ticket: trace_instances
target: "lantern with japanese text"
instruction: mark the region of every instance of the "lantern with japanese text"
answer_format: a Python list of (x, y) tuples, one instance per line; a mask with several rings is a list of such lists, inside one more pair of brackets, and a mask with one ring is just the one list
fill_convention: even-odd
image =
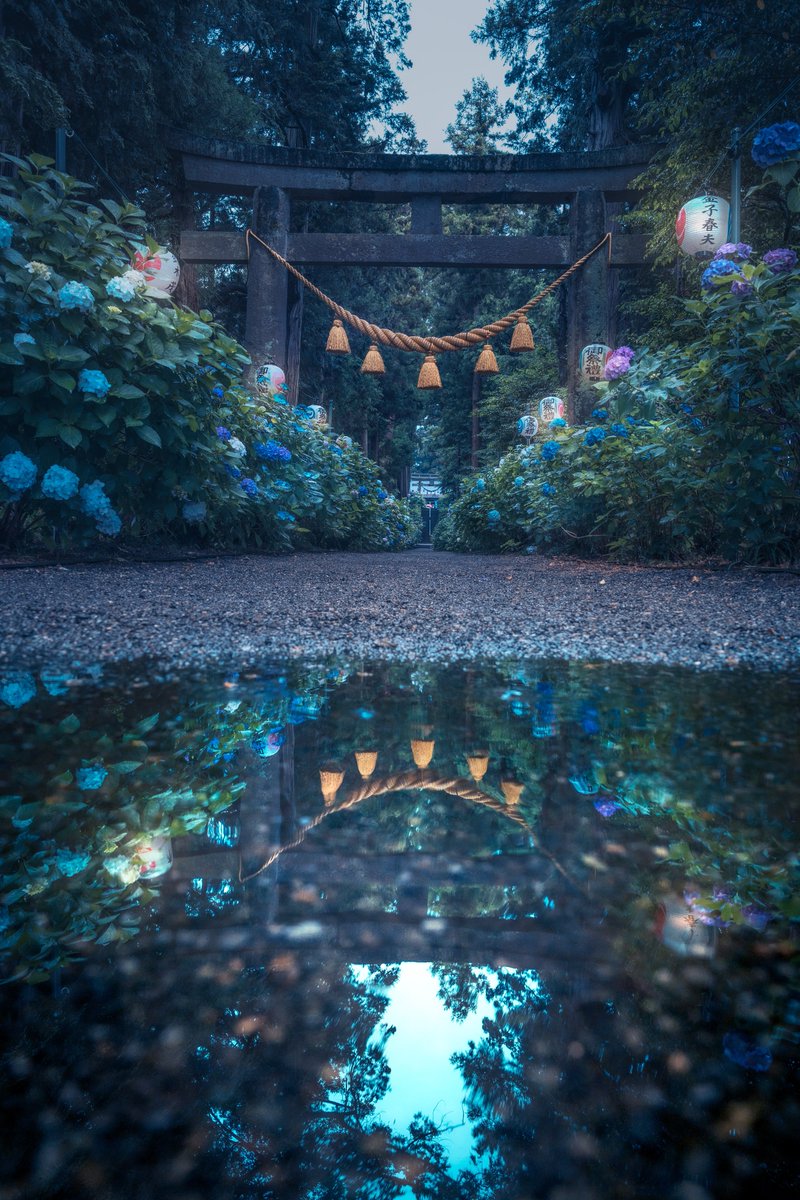
[(676, 221), (676, 235), (679, 247), (683, 253), (697, 260), (711, 259), (718, 248), (728, 241), (728, 234), (730, 210), (728, 201), (716, 195), (708, 194), (692, 199), (682, 206)]
[(320, 405), (309, 405), (303, 411), (303, 416), (313, 425), (319, 427), (324, 427), (327, 423), (327, 414), (325, 408)]
[(516, 427), (518, 434), (529, 442), (535, 437), (538, 431), (539, 423), (536, 417), (531, 414), (525, 414), (518, 419)]
[(579, 363), (580, 372), (584, 380), (591, 383), (601, 382), (604, 378), (604, 370), (606, 363), (612, 352), (609, 346), (599, 343), (595, 343), (585, 346), (580, 354)]
[(144, 275), (147, 293), (152, 296), (169, 296), (176, 290), (180, 277), (180, 267), (177, 258), (169, 251), (161, 247), (152, 252), (143, 246), (134, 253), (133, 268)]
[(256, 374), (256, 386), (258, 391), (273, 398), (283, 397), (287, 390), (286, 380), (284, 371), (275, 364), (264, 363), (258, 368)]
[(564, 402), (560, 397), (553, 395), (548, 395), (541, 400), (539, 404), (539, 419), (543, 424), (548, 425), (555, 419), (564, 417)]

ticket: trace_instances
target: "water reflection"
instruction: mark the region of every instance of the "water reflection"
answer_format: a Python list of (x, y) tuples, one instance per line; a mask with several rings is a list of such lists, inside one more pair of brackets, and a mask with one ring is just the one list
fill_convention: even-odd
[(218, 678), (163, 678), (145, 671), (109, 679), (14, 673), (0, 682), (2, 758), (10, 769), (0, 800), (4, 850), (0, 922), (8, 988), (2, 1017), (9, 1153), (0, 1171), (6, 1196), (433, 1197), (634, 1196), (650, 1193), (734, 1196), (765, 1182), (775, 1197), (795, 1182), (794, 1127), (800, 1109), (791, 1086), (800, 1023), (792, 922), (797, 918), (797, 679), (539, 663), (486, 668), (297, 662)]

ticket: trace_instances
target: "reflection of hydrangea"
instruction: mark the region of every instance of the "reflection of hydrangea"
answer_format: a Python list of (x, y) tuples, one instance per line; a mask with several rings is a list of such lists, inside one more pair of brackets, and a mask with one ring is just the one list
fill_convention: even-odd
[(206, 515), (207, 509), (206, 503), (202, 501), (196, 501), (192, 502), (188, 502), (183, 505), (182, 512), (184, 519), (189, 523), (200, 522), (204, 520)]
[(116, 855), (106, 859), (104, 863), (105, 869), (116, 879), (124, 885), (128, 885), (137, 881), (139, 877), (139, 869), (131, 860), (120, 855)]
[(555, 459), (559, 451), (560, 447), (558, 442), (550, 440), (543, 443), (541, 450), (541, 458), (547, 461), (551, 461)]
[(723, 1048), (725, 1056), (736, 1064), (753, 1071), (765, 1071), (772, 1065), (773, 1057), (769, 1050), (760, 1046), (751, 1039), (737, 1032), (730, 1032), (724, 1035)]
[(4, 249), (11, 246), (13, 235), (13, 227), (9, 222), (0, 217), (0, 248)]
[(42, 494), (50, 498), (60, 500), (68, 500), (77, 494), (79, 486), (79, 478), (73, 471), (58, 465), (54, 465), (49, 468), (44, 477), (41, 484)]
[(615, 350), (609, 357), (604, 368), (604, 378), (608, 381), (616, 380), (629, 371), (635, 355), (634, 351), (630, 347), (622, 346)]
[(29, 489), (36, 480), (37, 469), (33, 462), (24, 454), (19, 451), (14, 451), (0, 460), (0, 481), (14, 493), (20, 493)]
[(105, 780), (108, 773), (104, 767), (96, 765), (87, 767), (79, 768), (76, 772), (76, 783), (78, 788), (83, 791), (96, 790), (100, 788)]
[(72, 281), (62, 286), (58, 293), (58, 300), (63, 311), (75, 309), (84, 312), (88, 312), (94, 307), (94, 298), (89, 288), (86, 285)]
[(255, 481), (252, 478), (246, 477), (240, 480), (240, 488), (249, 496), (255, 496), (258, 492), (258, 487)]
[(291, 451), (273, 439), (269, 439), (266, 443), (256, 443), (254, 447), (257, 456), (267, 461), (287, 462), (291, 460)]
[(86, 853), (81, 853), (63, 848), (57, 851), (55, 857), (55, 865), (60, 874), (67, 877), (71, 877), (86, 869), (90, 862), (90, 855)]
[(251, 744), (251, 749), (260, 757), (265, 758), (274, 756), (283, 744), (285, 740), (285, 736), (281, 730), (273, 730), (265, 737), (254, 740)]
[(800, 125), (794, 122), (788, 121), (765, 127), (754, 136), (751, 152), (755, 164), (765, 168), (800, 154)]
[(29, 272), (32, 276), (46, 282), (51, 276), (51, 268), (44, 263), (36, 260), (32, 260), (25, 264), (25, 270)]
[(584, 444), (590, 446), (602, 443), (605, 439), (606, 435), (605, 431), (601, 426), (596, 426), (586, 432), (584, 439)]
[(606, 796), (594, 801), (594, 807), (599, 814), (605, 818), (612, 816), (620, 807), (619, 803), (614, 800), (610, 797)]
[(792, 249), (786, 248), (778, 248), (765, 253), (763, 257), (763, 261), (769, 268), (773, 274), (784, 273), (794, 269), (797, 264), (797, 254)]
[(79, 372), (78, 386), (84, 394), (97, 396), (98, 398), (102, 398), (106, 396), (110, 390), (111, 384), (103, 372), (85, 369)]
[(548, 482), (544, 482), (542, 485), (541, 490), (542, 495), (548, 497), (552, 496), (556, 494), (556, 489), (554, 485)]
[(732, 275), (738, 274), (739, 269), (737, 264), (729, 259), (716, 259), (711, 261), (702, 274), (701, 282), (703, 290), (710, 290), (714, 288), (716, 280)]
[(26, 672), (16, 671), (9, 671), (0, 676), (0, 701), (13, 708), (18, 708), (30, 701), (36, 695), (36, 684), (33, 676)]
[(126, 302), (134, 299), (137, 290), (132, 280), (128, 279), (127, 274), (110, 279), (106, 286), (106, 291), (107, 295), (116, 299)]
[(52, 696), (58, 696), (66, 694), (69, 690), (68, 684), (71, 677), (69, 673), (57, 671), (45, 668), (40, 673), (40, 678), (43, 685), (48, 694)]
[(738, 262), (748, 260), (753, 250), (751, 245), (741, 242), (738, 243), (725, 243), (717, 249), (714, 255), (714, 259), (726, 259)]
[(607, 409), (595, 408), (591, 413), (592, 418), (599, 422), (605, 422), (608, 418), (609, 415)]
[(13, 338), (13, 344), (18, 350), (22, 345), (29, 344), (35, 344), (35, 338), (26, 332), (17, 332)]
[(285, 510), (277, 510), (276, 514), (276, 518), (284, 522), (293, 522), (294, 518), (291, 513), (290, 513)]

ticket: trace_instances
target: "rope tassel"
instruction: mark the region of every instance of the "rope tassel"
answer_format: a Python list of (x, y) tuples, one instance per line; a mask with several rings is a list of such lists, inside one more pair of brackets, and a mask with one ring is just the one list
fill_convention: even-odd
[(427, 354), (420, 369), (417, 385), (417, 389), (438, 389), (442, 387), (441, 378), (434, 354)]
[(326, 346), (326, 351), (330, 353), (341, 354), (350, 354), (350, 347), (347, 333), (341, 320), (335, 319), (329, 333)]
[(489, 342), (485, 342), (475, 365), (474, 374), (488, 374), (499, 373), (499, 368), (494, 351)]
[(512, 336), (510, 347), (511, 352), (517, 352), (532, 351), (535, 347), (535, 343), (530, 325), (525, 315), (521, 314), (518, 318)]
[(361, 373), (371, 375), (380, 375), (385, 374), (385, 363), (376, 343), (374, 341), (370, 346), (364, 359), (360, 369)]

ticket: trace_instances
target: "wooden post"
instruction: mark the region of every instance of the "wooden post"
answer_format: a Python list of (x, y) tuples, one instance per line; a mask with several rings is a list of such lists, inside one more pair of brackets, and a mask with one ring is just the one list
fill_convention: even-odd
[[(288, 273), (256, 242), (252, 243), (247, 284), (247, 311), (245, 341), (248, 350), (256, 365), (263, 361), (271, 361), (285, 370), (287, 366), (288, 309)], [(275, 187), (258, 187), (254, 196), (253, 229), (281, 254), (286, 255), (289, 226), (289, 198), (285, 191)]]
[[(607, 270), (608, 254), (605, 248), (596, 254), (566, 284), (568, 410), (571, 422), (579, 422), (585, 419), (596, 402), (594, 388), (581, 384), (578, 366), (580, 351), (584, 346), (593, 342), (606, 342), (609, 335)], [(600, 241), (606, 229), (606, 216), (604, 195), (601, 191), (585, 190), (575, 193), (570, 212), (570, 257), (574, 262)]]
[(475, 470), (479, 467), (478, 456), (480, 445), (479, 410), (481, 395), (481, 375), (473, 372), (472, 393), (472, 422), (471, 445), (471, 469)]

